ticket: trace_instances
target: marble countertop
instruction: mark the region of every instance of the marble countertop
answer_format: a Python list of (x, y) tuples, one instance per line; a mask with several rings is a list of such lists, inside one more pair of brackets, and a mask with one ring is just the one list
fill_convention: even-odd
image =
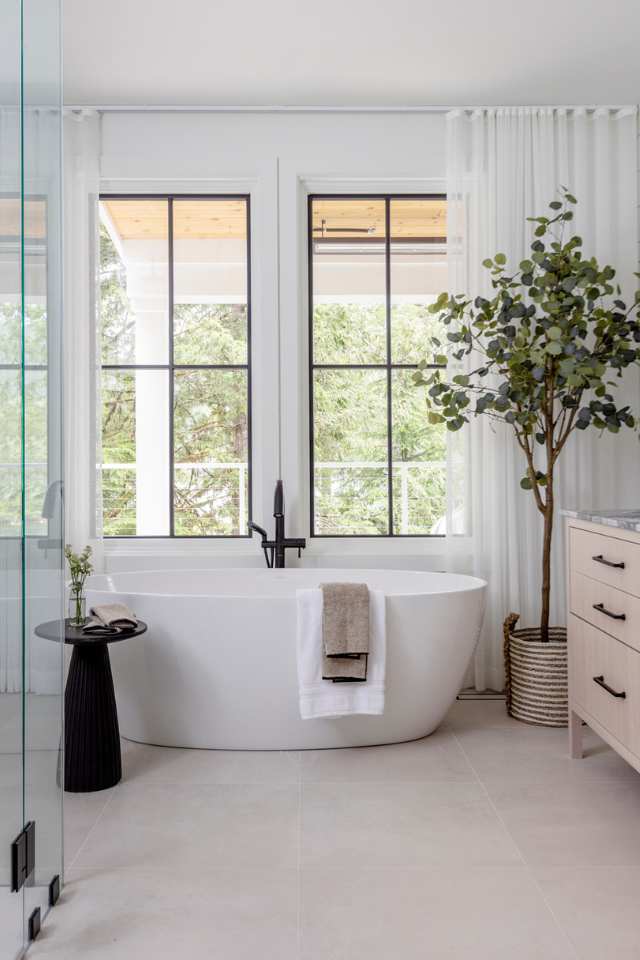
[(639, 509), (611, 510), (562, 510), (561, 514), (567, 517), (597, 524), (599, 524), (640, 533), (640, 507)]

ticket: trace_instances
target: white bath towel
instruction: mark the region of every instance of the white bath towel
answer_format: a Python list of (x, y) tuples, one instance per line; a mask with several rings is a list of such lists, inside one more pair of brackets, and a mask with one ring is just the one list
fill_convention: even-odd
[(322, 589), (297, 590), (297, 661), (300, 713), (303, 719), (340, 717), (358, 714), (380, 715), (384, 712), (386, 661), (386, 606), (385, 595), (377, 591), (370, 591), (370, 641), (367, 680), (363, 682), (337, 683), (322, 679), (322, 659), (323, 647), (322, 628), (323, 598)]

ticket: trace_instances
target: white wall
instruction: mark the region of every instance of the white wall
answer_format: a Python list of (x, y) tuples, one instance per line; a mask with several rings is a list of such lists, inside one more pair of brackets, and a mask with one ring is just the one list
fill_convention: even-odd
[[(309, 537), (309, 498), (307, 392), (307, 275), (306, 198), (309, 192), (433, 192), (445, 189), (445, 114), (325, 113), (105, 113), (102, 118), (101, 187), (104, 192), (245, 192), (251, 194), (254, 483), (253, 519), (271, 528), (273, 486), (279, 475), (284, 479), (288, 533)], [(106, 543), (106, 569), (225, 565), (263, 565), (257, 541), (118, 541)], [(310, 541), (302, 560), (308, 564), (379, 565), (435, 569), (441, 566), (440, 540), (315, 540)]]

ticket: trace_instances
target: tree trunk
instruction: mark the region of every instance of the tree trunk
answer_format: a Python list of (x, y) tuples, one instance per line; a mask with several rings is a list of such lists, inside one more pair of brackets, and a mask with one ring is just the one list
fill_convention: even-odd
[(551, 553), (554, 513), (553, 474), (549, 471), (546, 489), (546, 500), (544, 512), (544, 527), (542, 561), (542, 601), (540, 627), (541, 641), (546, 643), (549, 639), (550, 600), (551, 580)]

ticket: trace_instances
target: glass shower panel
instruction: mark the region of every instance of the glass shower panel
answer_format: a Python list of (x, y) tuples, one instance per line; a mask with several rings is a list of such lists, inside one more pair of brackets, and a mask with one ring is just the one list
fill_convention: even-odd
[[(59, 771), (62, 724), (62, 645), (37, 641), (31, 633), (40, 621), (61, 618), (63, 585), (62, 549), (63, 527), (62, 497), (61, 314), (60, 148), (61, 144), (60, 13), (57, 0), (0, 0), (0, 343), (0, 688), (0, 960), (15, 960), (29, 941), (29, 918), (38, 907), (43, 918), (49, 906), (49, 882), (62, 871), (62, 798)], [(12, 869), (12, 844), (29, 821), (35, 821), (34, 867), (25, 878)]]
[(11, 843), (23, 828), (23, 726), (21, 556), (22, 514), (21, 453), (22, 404), (21, 399), (22, 280), (21, 259), (22, 248), (20, 83), (21, 65), (21, 21), (19, 0), (0, 0), (0, 212), (0, 414), (2, 421), (0, 438), (0, 960), (14, 960), (23, 946), (23, 891), (13, 892), (11, 888)]
[(61, 239), (61, 107), (60, 10), (57, 0), (23, 0), (24, 73), (23, 90), (23, 179), (24, 201), (23, 263), (24, 369), (24, 507), (25, 717), (25, 820), (36, 823), (35, 869), (25, 889), (25, 919), (39, 906), (43, 918), (49, 907), (49, 883), (62, 872), (62, 793), (61, 772), (63, 644), (37, 637), (34, 632), (39, 623), (61, 619), (63, 590), (62, 386)]

